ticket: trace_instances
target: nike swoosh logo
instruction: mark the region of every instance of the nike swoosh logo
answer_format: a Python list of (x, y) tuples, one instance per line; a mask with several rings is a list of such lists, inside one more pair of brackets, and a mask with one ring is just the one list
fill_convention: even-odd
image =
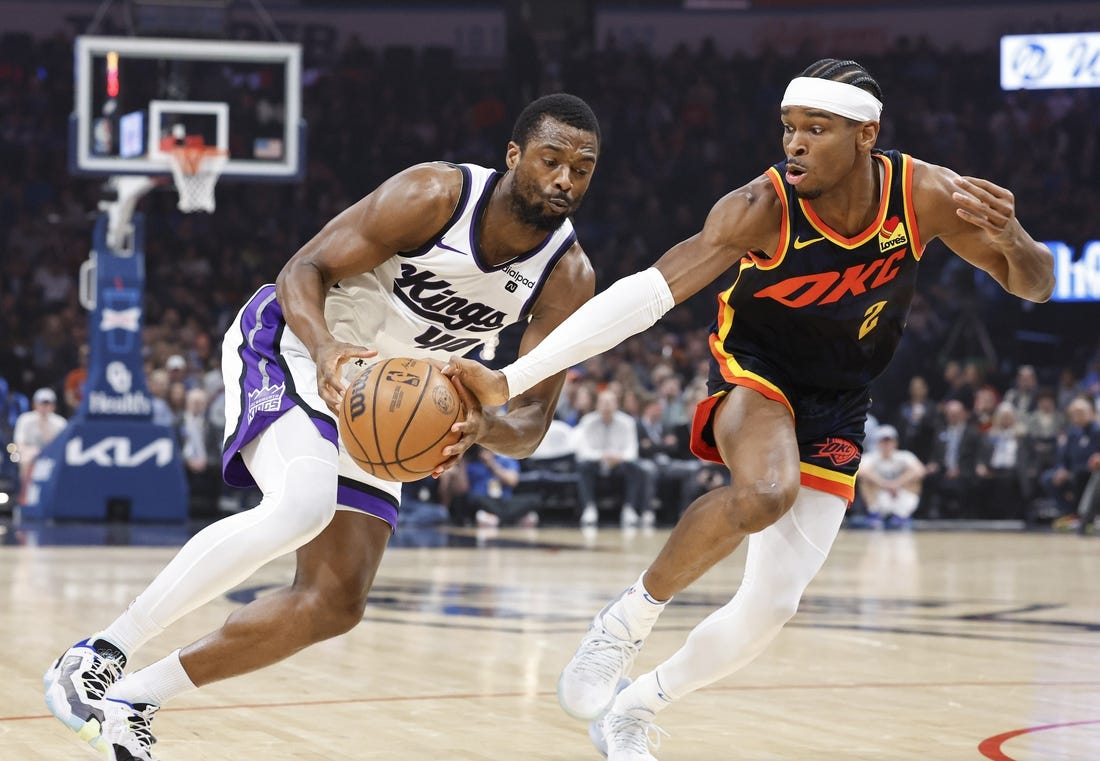
[(798, 250), (825, 239), (825, 235), (805, 241), (801, 241), (797, 235), (793, 243), (793, 248)]
[(441, 242), (437, 242), (435, 246), (460, 254), (464, 256), (468, 255), (467, 252), (462, 251), (458, 249), (445, 244)]

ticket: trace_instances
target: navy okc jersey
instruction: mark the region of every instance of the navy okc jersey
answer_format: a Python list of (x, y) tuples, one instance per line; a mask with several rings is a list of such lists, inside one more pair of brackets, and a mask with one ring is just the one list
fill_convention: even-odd
[(719, 297), (719, 314), (710, 339), (712, 351), (725, 381), (769, 391), (776, 388), (811, 387), (842, 390), (865, 387), (884, 369), (898, 346), (913, 293), (922, 249), (912, 203), (912, 158), (896, 151), (873, 152), (873, 161), (881, 167), (882, 189), (878, 213), (869, 227), (850, 239), (832, 230), (815, 214), (809, 202), (799, 199), (794, 188), (785, 182), (786, 161), (774, 165), (766, 173), (785, 207), (778, 249), (771, 258), (752, 251), (742, 259), (735, 283)]

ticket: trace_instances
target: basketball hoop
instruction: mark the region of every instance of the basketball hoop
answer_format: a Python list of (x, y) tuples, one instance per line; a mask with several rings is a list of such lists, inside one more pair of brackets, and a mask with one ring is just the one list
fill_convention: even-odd
[(215, 200), (214, 189), (220, 175), (228, 160), (228, 155), (225, 150), (199, 143), (186, 142), (181, 145), (172, 145), (167, 152), (175, 185), (179, 196), (178, 209), (185, 213), (196, 211), (214, 212), (215, 208)]

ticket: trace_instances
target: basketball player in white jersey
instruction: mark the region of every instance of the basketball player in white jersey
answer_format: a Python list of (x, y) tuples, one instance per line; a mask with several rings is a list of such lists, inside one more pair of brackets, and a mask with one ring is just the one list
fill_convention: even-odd
[[(521, 112), (507, 148), (505, 173), (472, 165), (424, 164), (402, 171), (332, 220), (286, 264), (274, 285), (264, 286), (244, 305), (222, 344), (227, 418), (224, 476), (232, 485), (258, 484), (265, 496), (256, 508), (221, 520), (198, 533), (115, 621), (67, 650), (44, 675), (49, 709), (88, 743), (116, 760), (152, 761), (150, 721), (163, 702), (208, 683), (268, 666), (314, 643), (348, 631), (360, 621), (379, 562), (397, 520), (400, 484), (373, 478), (354, 465), (338, 441), (335, 418), (347, 383), (368, 360), (396, 356), (447, 358), (491, 341), (508, 324), (527, 319), (519, 352), (526, 353), (594, 293), (594, 274), (568, 220), (583, 198), (596, 165), (600, 139), (597, 120), (588, 105), (572, 95), (557, 94), (538, 99)], [(180, 617), (229, 590), (272, 559), (297, 549), (297, 570), (293, 584), (235, 611), (220, 629), (144, 669), (121, 676), (138, 649)], [(498, 453), (523, 458), (535, 449), (549, 426), (563, 380), (562, 372), (513, 400), (505, 414), (489, 414), (467, 395), (468, 416), (462, 425), (464, 447), (475, 441)]]

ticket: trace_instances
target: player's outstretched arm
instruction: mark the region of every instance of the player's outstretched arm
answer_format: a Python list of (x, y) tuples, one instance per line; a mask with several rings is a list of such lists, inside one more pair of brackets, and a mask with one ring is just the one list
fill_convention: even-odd
[[(448, 364), (454, 368), (460, 363), (470, 371), (449, 372), (467, 408), (475, 412), (451, 428), (461, 434), (461, 439), (443, 451), (450, 458), (437, 469), (437, 473), (453, 465), (466, 449), (476, 442), (495, 452), (518, 459), (527, 457), (535, 450), (549, 428), (564, 381), (564, 370), (546, 378), (512, 400), (505, 414), (482, 410), (482, 403), (497, 407), (509, 399), (492, 403), (485, 400), (485, 395), (494, 398), (484, 387), (484, 382), (495, 378), (495, 373), (474, 360), (452, 358)], [(531, 311), (530, 318), (521, 340), (519, 355), (525, 356), (594, 294), (595, 277), (591, 263), (579, 245), (575, 244), (555, 266)], [(466, 387), (466, 380), (482, 384), (476, 390)]]
[(1012, 192), (985, 179), (961, 176), (943, 167), (918, 162), (914, 171), (914, 194), (917, 218), (927, 239), (938, 237), (961, 258), (991, 275), (1006, 291), (1021, 298), (1037, 302), (1047, 301), (1053, 292), (1055, 283), (1052, 252), (1029, 235), (1015, 215), (1015, 200)]
[(772, 253), (778, 242), (781, 208), (768, 178), (761, 177), (720, 199), (710, 212), (702, 231), (671, 248), (649, 269), (623, 278), (579, 308), (532, 350), (500, 371), (493, 371), (473, 361), (452, 357), (444, 371), (460, 381), (486, 405), (498, 405), (520, 394), (549, 377), (602, 352), (653, 325), (667, 311), (699, 291), (736, 263), (748, 249)]
[(461, 171), (451, 165), (436, 163), (414, 166), (390, 178), (368, 195), (335, 217), (286, 263), (276, 281), (278, 300), (290, 328), (304, 343), (317, 365), (318, 391), (333, 413), (339, 409), (345, 389), (340, 367), (351, 358), (375, 356), (374, 350), (336, 340), (327, 327), (324, 314), (324, 301), (326, 292), (342, 279), (369, 271), (398, 252), (417, 249), (445, 225), (456, 205), (461, 188)]

